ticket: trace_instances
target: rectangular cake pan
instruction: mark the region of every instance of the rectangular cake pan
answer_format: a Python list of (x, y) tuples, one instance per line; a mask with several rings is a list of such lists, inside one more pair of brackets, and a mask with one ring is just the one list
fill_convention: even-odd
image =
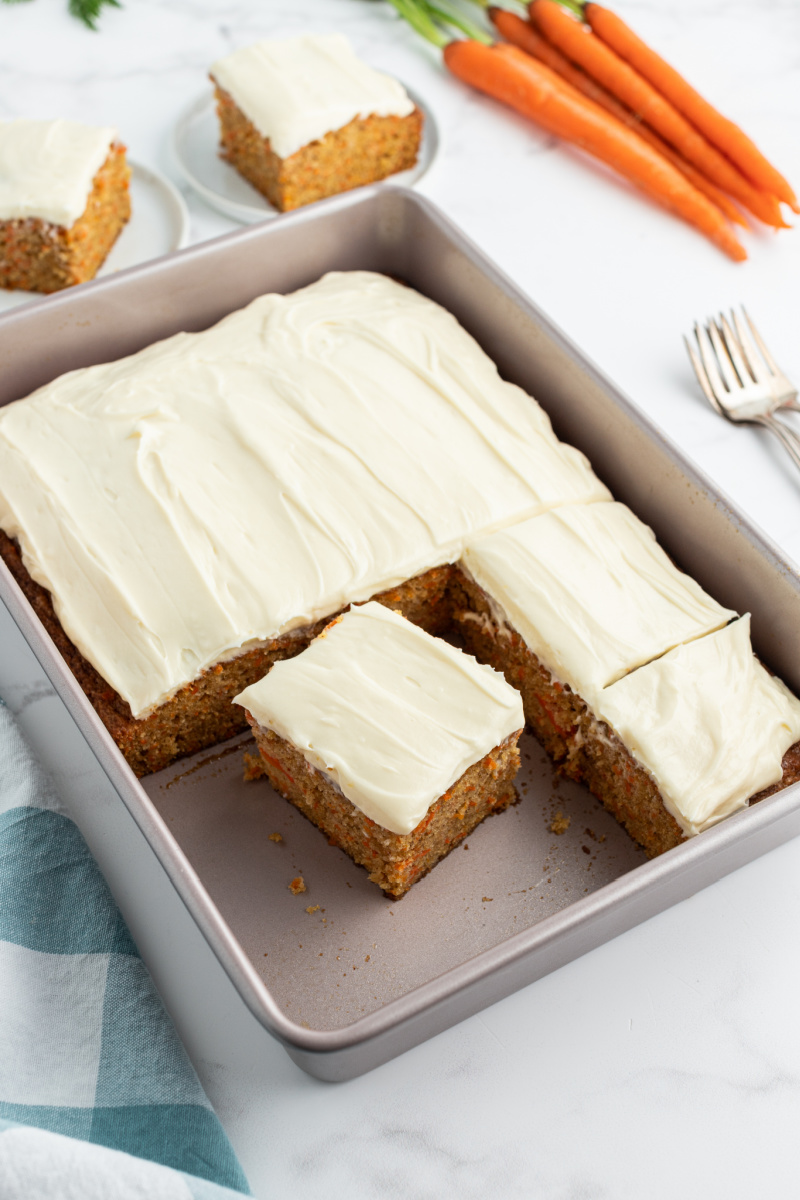
[[(245, 735), (138, 782), (4, 566), (0, 562), (0, 594), (245, 1004), (302, 1068), (321, 1079), (340, 1080), (360, 1074), (604, 942), (800, 832), (800, 787), (790, 787), (650, 863), (584, 789), (556, 779), (536, 741), (525, 736), (522, 803), (487, 822), (397, 904), (387, 900), (348, 859), (270, 789), (266, 781), (242, 782), (242, 749), (253, 749)], [(181, 330), (201, 330), (265, 291), (292, 291), (330, 270), (371, 269), (400, 279), (447, 307), (476, 338), (505, 375), (538, 398), (561, 437), (582, 449), (614, 493), (654, 528), (665, 549), (721, 603), (752, 615), (756, 652), (796, 691), (800, 691), (800, 579), (791, 564), (439, 210), (413, 192), (382, 186), (322, 203), (14, 311), (0, 319), (0, 404), (19, 398), (69, 369), (119, 357)], [(287, 885), (301, 873), (308, 892), (295, 897)], [(572, 817), (567, 833), (556, 834), (558, 812)]]

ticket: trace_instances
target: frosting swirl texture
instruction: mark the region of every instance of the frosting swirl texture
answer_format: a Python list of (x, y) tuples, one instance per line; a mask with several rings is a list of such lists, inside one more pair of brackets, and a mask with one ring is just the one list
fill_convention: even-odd
[(58, 617), (69, 637), (140, 718), (216, 661), (289, 630), (301, 627), (461, 555), (468, 540), (557, 505), (609, 499), (583, 455), (556, 440), (545, 412), (520, 389), (501, 380), (493, 363), (449, 313), (418, 293), (377, 274), (332, 274), (292, 295), (265, 295), (203, 333), (177, 335), (124, 359), (71, 372), (0, 411), (0, 527), (18, 540), (30, 575), (51, 592)]

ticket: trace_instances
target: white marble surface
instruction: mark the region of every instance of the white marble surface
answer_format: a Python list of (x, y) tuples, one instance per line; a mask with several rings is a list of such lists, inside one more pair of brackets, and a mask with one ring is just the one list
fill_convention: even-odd
[[(245, 1011), (24, 644), (5, 615), (0, 624), (0, 691), (19, 715), (27, 735), (54, 769), (125, 911), (138, 890), (147, 889), (160, 918), (132, 928), (259, 1198), (293, 1196), (301, 1200), (439, 1200), (443, 1197), (625, 1199), (797, 1197), (796, 1131), (800, 1117), (800, 938), (800, 840), (787, 845), (604, 947), (361, 1079), (332, 1087), (305, 1077)], [(800, 381), (800, 233), (744, 235), (752, 259), (739, 267), (609, 176), (444, 75), (435, 59), (379, 0), (301, 0), (255, 4), (234, 0), (133, 0), (105, 14), (95, 35), (67, 17), (65, 0), (36, 0), (0, 9), (0, 115), (63, 116), (117, 123), (135, 158), (176, 175), (168, 154), (168, 134), (181, 111), (204, 88), (207, 65), (222, 54), (260, 36), (339, 28), (374, 65), (393, 71), (425, 96), (439, 119), (444, 150), (420, 188), (458, 221), (787, 552), (800, 560), (800, 484), (783, 452), (757, 433), (725, 426), (700, 400), (678, 338), (695, 317), (740, 300), (748, 304), (787, 371)], [(800, 185), (800, 6), (793, 0), (749, 4), (719, 0), (620, 0), (620, 11), (751, 133), (796, 185)], [(195, 241), (229, 230), (232, 225), (189, 196)]]

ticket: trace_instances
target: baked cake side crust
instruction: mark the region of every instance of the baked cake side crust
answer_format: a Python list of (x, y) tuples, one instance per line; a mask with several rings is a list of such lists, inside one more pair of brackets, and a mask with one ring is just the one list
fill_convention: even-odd
[[(453, 574), (452, 592), (453, 618), (469, 654), (503, 672), (507, 680), (522, 693), (526, 721), (564, 775), (586, 785), (652, 858), (688, 840), (676, 819), (667, 811), (658, 787), (650, 773), (635, 760), (614, 732), (594, 715), (582, 698), (557, 681), (514, 629), (499, 625), (482, 590), (456, 567)], [(800, 780), (800, 743), (796, 743), (784, 754), (782, 782), (751, 797), (750, 805)]]
[(470, 654), (504, 674), (507, 681), (521, 693), (526, 721), (552, 759), (568, 776), (576, 778), (577, 765), (574, 760), (577, 753), (576, 736), (587, 709), (584, 701), (567, 686), (555, 681), (549, 671), (529, 649), (521, 635), (509, 626), (499, 626), (483, 590), (455, 567), (451, 583), (451, 598), (453, 622)]
[(396, 834), (367, 818), (323, 773), (310, 764), (293, 744), (263, 726), (247, 713), (271, 785), (358, 864), (365, 867), (371, 880), (393, 899), (397, 899), (471, 833), (487, 816), (505, 809), (517, 798), (513, 783), (520, 762), (516, 733), (466, 770), (448, 790), (431, 805), (423, 821), (408, 835)]
[(0, 287), (47, 293), (93, 279), (130, 216), (131, 211), (129, 190), (130, 172), (123, 145), (115, 144), (97, 173), (83, 214), (68, 228), (36, 218), (0, 220)]
[(312, 142), (287, 158), (282, 158), (273, 152), (269, 139), (264, 138), (227, 92), (214, 86), (221, 131), (221, 156), (229, 162), (280, 211), (288, 211), (320, 199), (375, 182), (412, 167), (416, 162), (421, 138), (423, 118), (417, 107), (406, 117), (395, 116), (358, 118)]
[[(24, 565), (18, 546), (0, 529), (0, 554), (133, 771), (140, 777), (161, 770), (177, 758), (192, 754), (240, 733), (248, 726), (242, 709), (232, 701), (244, 689), (263, 677), (277, 660), (294, 657), (326, 626), (335, 614), (210, 667), (146, 718), (135, 720), (129, 706), (84, 657), (68, 637), (56, 615), (49, 592), (34, 581)], [(431, 634), (442, 633), (450, 624), (449, 583), (453, 568), (445, 564), (372, 598), (398, 611)]]

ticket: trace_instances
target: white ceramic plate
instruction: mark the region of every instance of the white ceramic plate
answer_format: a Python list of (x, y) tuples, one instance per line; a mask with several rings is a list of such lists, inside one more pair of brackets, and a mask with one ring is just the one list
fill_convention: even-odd
[[(98, 273), (98, 278), (183, 248), (189, 241), (190, 218), (184, 199), (172, 183), (158, 172), (129, 160), (132, 171), (131, 180), (131, 197), (132, 215)], [(5, 311), (25, 302), (43, 298), (41, 293), (0, 289), (0, 311)]]
[[(246, 224), (280, 216), (279, 212), (230, 165), (219, 156), (219, 130), (213, 94), (208, 93), (197, 99), (178, 121), (173, 134), (173, 148), (177, 165), (185, 179), (208, 204), (227, 216)], [(417, 94), (410, 88), (406, 87), (409, 96), (424, 115), (423, 136), (417, 163), (409, 170), (395, 174), (383, 181), (387, 185), (395, 184), (410, 187), (426, 173), (437, 154), (439, 141), (437, 128), (432, 114)]]

